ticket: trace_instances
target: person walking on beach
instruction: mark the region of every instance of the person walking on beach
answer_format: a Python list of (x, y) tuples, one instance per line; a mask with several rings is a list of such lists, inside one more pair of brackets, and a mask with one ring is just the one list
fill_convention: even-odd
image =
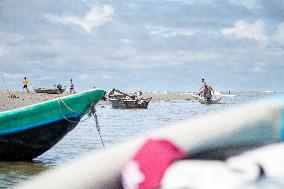
[(74, 86), (73, 81), (72, 83), (72, 79), (70, 79), (70, 93), (75, 93)]
[(27, 91), (28, 92), (29, 92), (28, 85), (28, 79), (27, 81), (26, 77), (24, 77), (23, 84), (23, 92), (25, 88)]

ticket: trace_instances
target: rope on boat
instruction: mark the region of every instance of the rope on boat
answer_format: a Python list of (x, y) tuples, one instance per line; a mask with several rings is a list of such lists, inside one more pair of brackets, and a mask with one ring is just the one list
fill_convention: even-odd
[(74, 123), (84, 122), (92, 117), (93, 114), (95, 120), (96, 126), (97, 131), (100, 137), (100, 139), (104, 148), (105, 148), (104, 142), (102, 136), (100, 132), (100, 127), (98, 121), (97, 115), (96, 112), (95, 105), (92, 103), (89, 109), (88, 116), (86, 119), (77, 121), (71, 120), (66, 117), (63, 112), (61, 107), (61, 103), (69, 110), (72, 112), (76, 113), (80, 113), (76, 111), (71, 108), (60, 98), (58, 99), (58, 103), (61, 115), (63, 116), (63, 118), (69, 122)]
[(63, 103), (65, 107), (71, 111), (71, 112), (78, 113), (76, 111), (71, 108), (60, 98), (59, 97), (58, 101)]
[(95, 106), (92, 104), (90, 108), (90, 110), (89, 114), (93, 115), (95, 119), (96, 124), (96, 128), (101, 140), (103, 147), (105, 148), (104, 142), (102, 136), (100, 132), (100, 126), (99, 125), (97, 116)]
[(68, 121), (73, 123), (84, 122), (89, 119), (90, 119), (91, 116), (88, 114), (88, 117), (86, 119), (77, 121), (71, 120), (66, 117), (63, 112), (61, 107), (61, 103), (69, 110), (72, 112), (77, 113), (79, 113), (69, 107), (63, 100), (59, 98), (58, 100), (58, 104), (59, 106), (60, 112), (64, 119)]

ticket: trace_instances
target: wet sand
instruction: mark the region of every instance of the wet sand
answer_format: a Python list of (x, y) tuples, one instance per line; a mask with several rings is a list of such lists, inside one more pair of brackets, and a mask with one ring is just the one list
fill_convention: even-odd
[[(50, 100), (58, 98), (69, 95), (71, 94), (69, 92), (65, 92), (62, 94), (49, 94), (41, 93), (29, 92), (31, 93), (15, 91), (9, 93), (6, 91), (0, 91), (0, 111), (4, 111), (22, 107), (33, 104)], [(142, 94), (144, 98), (152, 97), (152, 101), (160, 101), (181, 100), (191, 100), (193, 99), (192, 94), (188, 93), (167, 93), (169, 94), (161, 93), (148, 93), (150, 92)], [(100, 105), (105, 105), (109, 103), (108, 101), (101, 101), (97, 104)], [(16, 98), (10, 98), (11, 94), (15, 94)]]
[(192, 100), (194, 99), (192, 95), (192, 93), (145, 93), (144, 92), (143, 97), (146, 98), (152, 97), (152, 100), (155, 101), (162, 101), (179, 100)]

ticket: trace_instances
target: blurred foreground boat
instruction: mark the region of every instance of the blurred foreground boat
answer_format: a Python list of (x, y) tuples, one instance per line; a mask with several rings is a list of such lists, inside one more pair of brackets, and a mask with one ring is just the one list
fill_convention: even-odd
[(105, 92), (102, 90), (91, 90), (84, 92), (75, 94), (52, 100), (4, 112), (0, 112), (0, 160), (31, 160), (35, 158), (51, 148), (78, 124), (80, 120), (102, 97)]
[[(46, 172), (34, 178), (19, 185), (15, 188), (22, 189), (51, 188), (56, 189), (67, 188), (71, 189), (90, 188), (100, 188), (117, 189), (122, 187), (121, 182), (121, 174), (130, 161), (148, 139), (169, 141), (177, 148), (185, 152), (188, 158), (201, 158), (205, 156), (209, 159), (220, 153), (224, 149), (232, 149), (232, 147), (237, 147), (243, 151), (252, 146), (260, 146), (279, 142), (284, 140), (284, 97), (275, 97), (277, 98), (252, 103), (237, 107), (224, 111), (194, 118), (165, 128), (158, 129), (148, 134), (102, 150), (91, 152), (80, 158), (61, 167)], [(133, 188), (140, 188), (149, 179), (154, 178), (143, 174), (139, 162), (132, 164), (130, 171), (128, 175)], [(149, 173), (160, 172), (160, 167), (161, 161), (148, 159), (144, 164), (148, 165), (152, 162), (148, 168), (152, 168)], [(149, 149), (145, 157), (162, 158), (165, 154)], [(170, 151), (164, 150), (163, 152), (167, 154)], [(187, 178), (188, 183), (193, 178)], [(76, 179), (74, 179), (74, 173), (76, 173)]]
[(130, 108), (128, 109), (137, 108), (147, 108), (149, 103), (152, 98), (144, 98), (142, 97), (142, 93), (141, 91), (137, 91), (133, 94), (129, 95), (120, 91), (116, 89), (113, 89), (109, 94), (109, 100), (112, 106), (112, 108), (119, 108), (123, 109)]
[(189, 159), (176, 161), (167, 169), (161, 181), (160, 188), (163, 189), (183, 189), (187, 188), (202, 189), (208, 189), (206, 188), (215, 189), (263, 189), (265, 188), (282, 189), (284, 186), (283, 178), (284, 180), (284, 142), (279, 142), (281, 143), (272, 144), (257, 148), (229, 158), (224, 161), (216, 160), (203, 160)]

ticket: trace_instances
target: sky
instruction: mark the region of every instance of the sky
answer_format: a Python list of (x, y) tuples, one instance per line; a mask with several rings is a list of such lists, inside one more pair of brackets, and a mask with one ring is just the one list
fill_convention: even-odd
[(130, 91), (139, 89), (143, 91), (199, 91), (202, 77), (217, 91), (284, 91), (284, 0), (278, 0), (133, 0), (125, 0), (121, 1), (113, 0), (51, 0), (47, 1), (29, 0), (22, 1), (10, 0), (0, 0), (0, 69), (5, 81), (1, 80), (0, 89), (22, 90), (22, 81), (25, 76), (29, 79), (29, 87), (51, 87), (55, 84), (69, 85), (69, 79), (73, 79), (75, 90), (80, 91), (96, 87), (109, 91), (113, 88)]

